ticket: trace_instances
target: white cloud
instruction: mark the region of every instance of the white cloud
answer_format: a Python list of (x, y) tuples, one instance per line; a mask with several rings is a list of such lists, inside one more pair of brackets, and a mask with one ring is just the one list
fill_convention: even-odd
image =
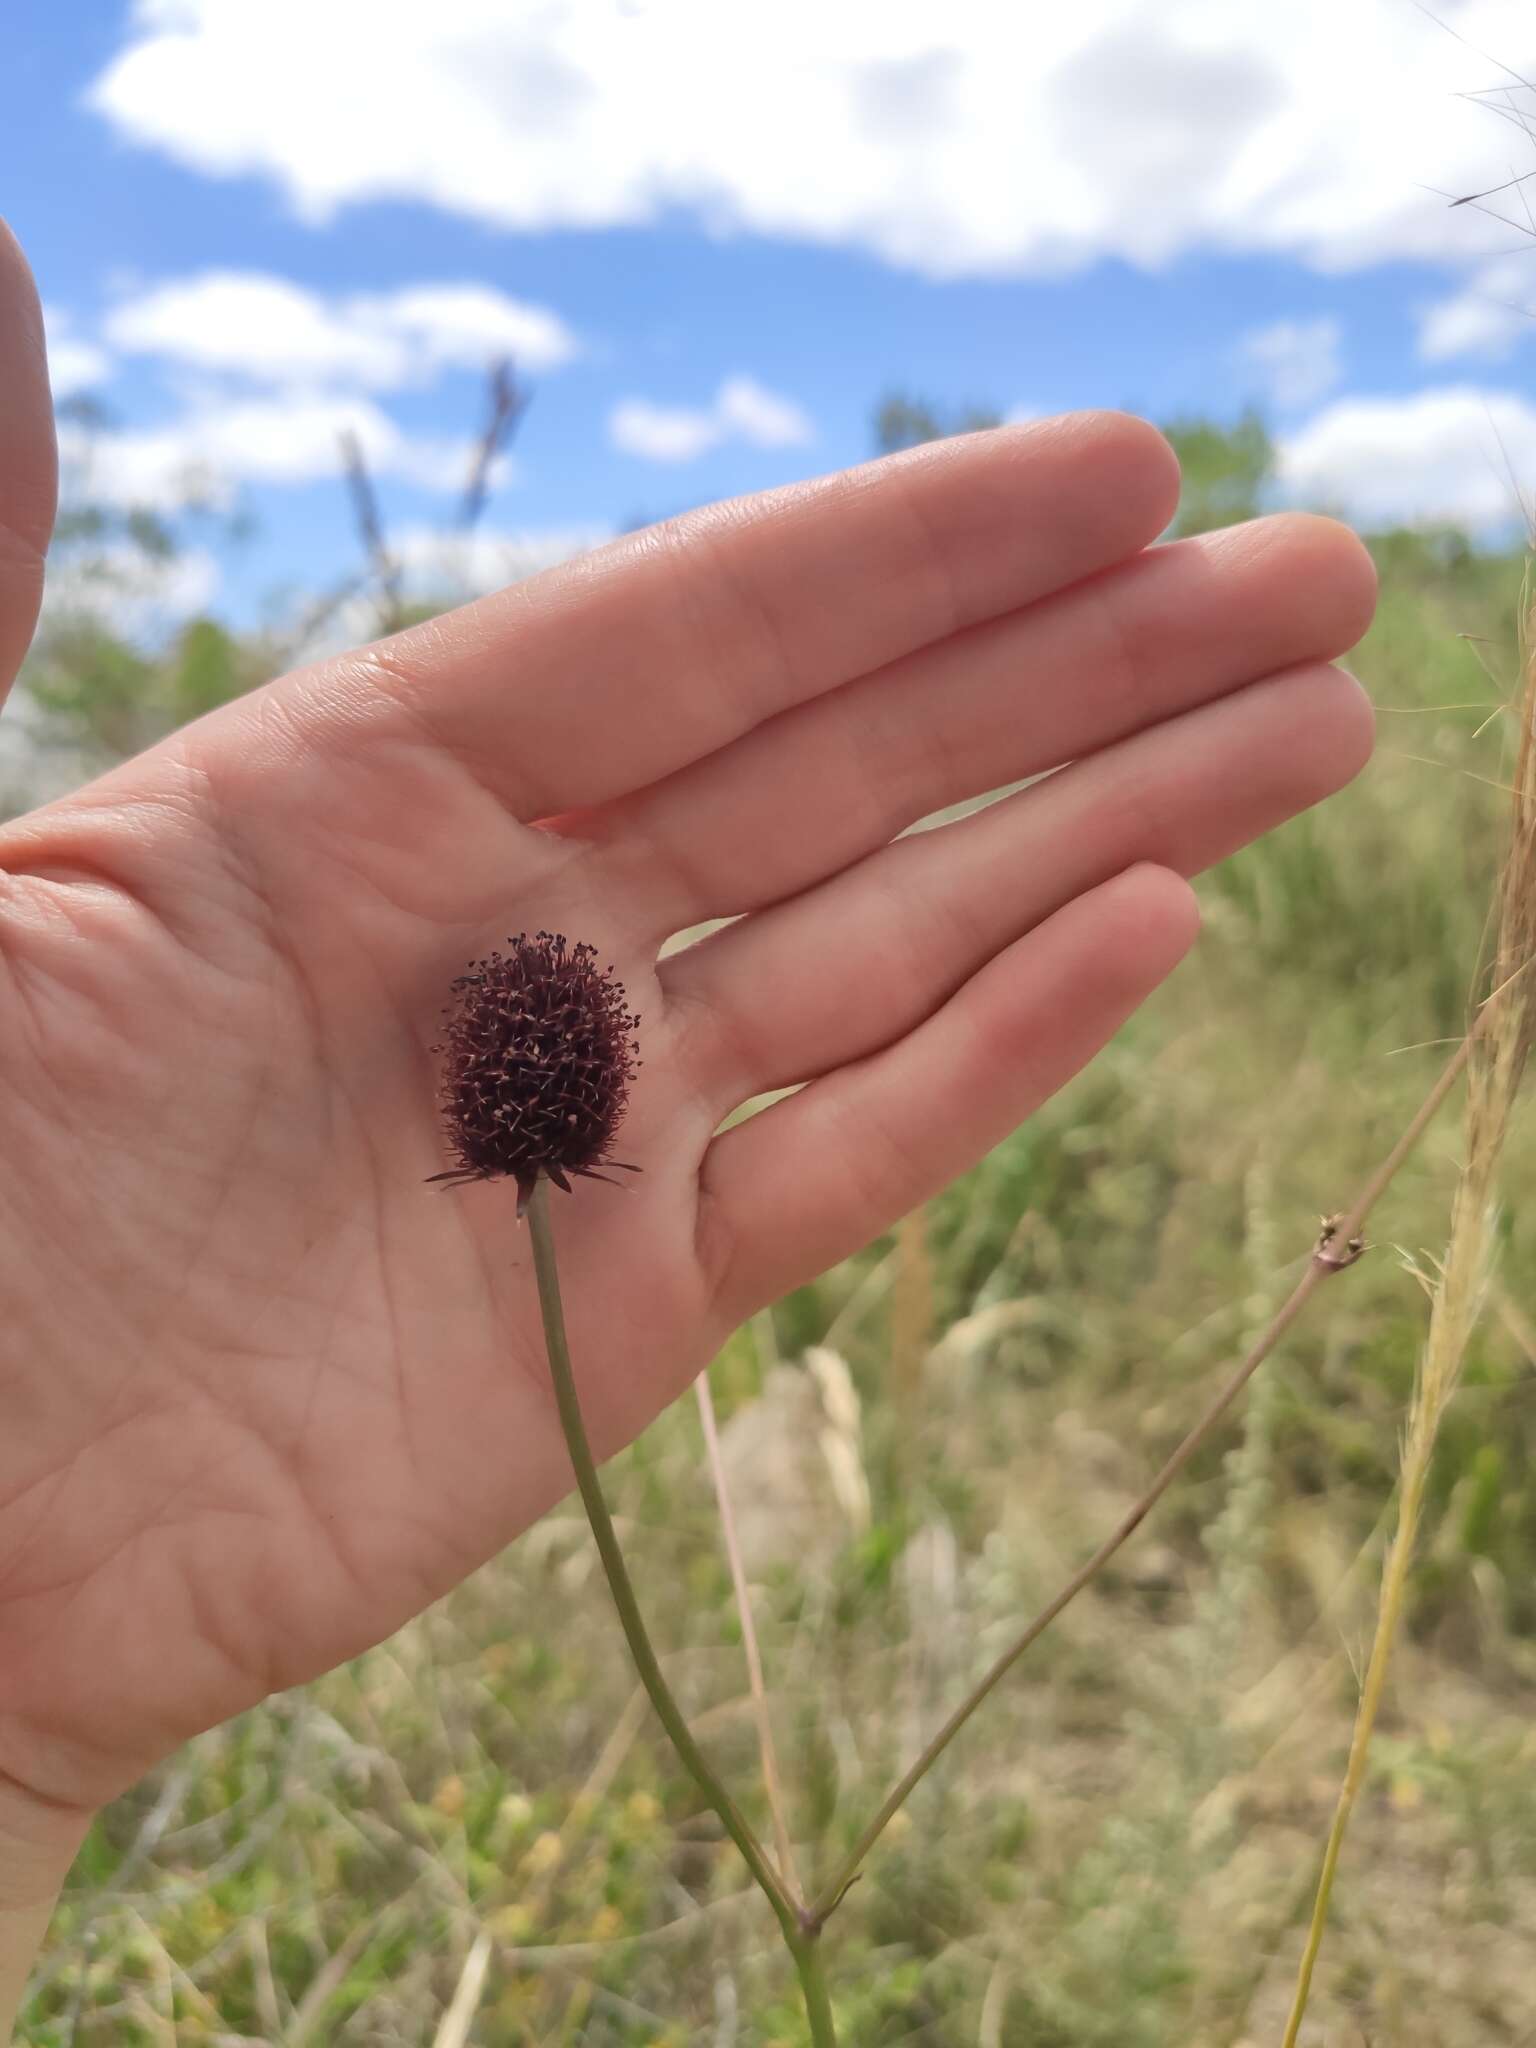
[(1500, 528), (1524, 517), (1519, 493), (1536, 475), (1536, 405), (1515, 393), (1462, 386), (1427, 390), (1404, 397), (1343, 399), (1333, 404), (1278, 446), (1278, 469), (1290, 497), (1339, 511), (1367, 526), (1452, 522), (1480, 532)]
[(723, 433), (714, 411), (656, 405), (643, 399), (630, 399), (619, 402), (610, 413), (609, 434), (614, 445), (626, 452), (652, 461), (681, 463), (692, 460), (719, 442)]
[(112, 374), (112, 360), (105, 350), (77, 334), (72, 316), (62, 308), (46, 304), (43, 310), (51, 385), (54, 397), (61, 399), (101, 386)]
[[(469, 437), (406, 433), (373, 394), (429, 382), (446, 368), (480, 366), (509, 351), (520, 368), (547, 368), (575, 353), (575, 338), (555, 314), (482, 284), (412, 285), (384, 294), (326, 298), (277, 276), (254, 272), (214, 271), (167, 282), (118, 302), (104, 328), (117, 350), (154, 356), (183, 379), (180, 414), (167, 425), (105, 433), (66, 424), (62, 446), (83, 497), (168, 509), (195, 500), (225, 502), (238, 482), (300, 483), (341, 473), (343, 436), (355, 437), (372, 471), (444, 493), (460, 489), (470, 473), (476, 443)], [(504, 454), (493, 463), (489, 483), (498, 488), (513, 471)]]
[[(375, 476), (398, 476), (433, 490), (455, 491), (467, 477), (473, 444), (466, 439), (409, 436), (369, 398), (322, 392), (288, 392), (233, 398), (211, 391), (194, 400), (182, 417), (164, 426), (104, 432), (65, 422), (60, 428), (60, 451), (81, 501), (171, 510), (194, 501), (225, 503), (237, 483), (298, 484), (341, 474), (344, 437), (353, 436)], [(507, 474), (503, 458), (493, 482)]]
[(469, 534), (445, 535), (427, 526), (409, 526), (391, 538), (391, 550), (403, 567), (407, 589), (419, 595), (444, 595), (459, 601), (519, 580), (597, 547), (613, 537), (613, 528), (594, 524), (514, 530), (481, 529)]
[(1536, 329), (1536, 250), (1515, 251), (1478, 268), (1461, 288), (1425, 309), (1419, 319), (1419, 353), (1425, 361), (1441, 361), (1467, 356), (1497, 360), (1508, 356), (1516, 342)]
[(211, 405), (196, 418), (172, 431), (180, 442), (191, 441), (215, 470), (252, 481), (303, 482), (334, 474), (339, 466), (342, 437), (354, 435), (370, 465), (381, 470), (392, 468), (405, 440), (398, 427), (369, 400), (328, 395), (285, 395)]
[(635, 398), (620, 401), (610, 413), (609, 434), (615, 447), (653, 462), (684, 463), (729, 440), (740, 440), (765, 448), (809, 443), (814, 432), (809, 416), (795, 402), (771, 391), (749, 376), (739, 375), (725, 379), (707, 408), (670, 407)]
[(339, 380), (379, 391), (425, 381), (445, 367), (478, 368), (505, 354), (526, 370), (543, 370), (567, 361), (576, 351), (576, 339), (556, 314), (479, 283), (410, 286), (388, 293), (327, 298), (277, 276), (256, 272), (215, 270), (161, 284), (116, 306), (104, 327), (109, 340), (122, 351), (151, 354), (205, 371), (231, 373), (274, 384)]
[(104, 325), (109, 339), (122, 350), (167, 357), (205, 370), (246, 372), (281, 381), (335, 374), (383, 385), (404, 379), (398, 344), (376, 332), (356, 331), (309, 292), (277, 277), (212, 270), (197, 277), (166, 283), (115, 308)]
[(522, 370), (538, 371), (561, 366), (578, 352), (577, 339), (563, 321), (549, 309), (512, 298), (495, 288), (474, 281), (448, 285), (417, 285), (380, 296), (355, 298), (346, 304), (349, 318), (374, 323), (399, 336), (403, 346), (419, 354), (426, 366), (480, 368), (493, 358), (509, 355)]
[(751, 377), (739, 375), (724, 380), (716, 397), (715, 414), (724, 432), (763, 447), (802, 445), (814, 438), (809, 416), (795, 403), (768, 390)]
[(79, 503), (170, 512), (194, 502), (225, 504), (230, 496), (229, 481), (215, 476), (190, 432), (173, 428), (100, 430), (65, 419), (58, 424), (58, 444), (65, 498)]
[[(518, 581), (592, 549), (614, 537), (610, 527), (596, 525), (504, 530), (481, 528), (470, 534), (446, 534), (427, 526), (411, 525), (389, 535), (390, 553), (401, 569), (401, 592), (408, 599), (457, 604)], [(365, 594), (348, 601), (329, 614), (312, 638), (294, 650), (296, 659), (310, 660), (348, 649), (378, 634), (379, 618), (376, 600)]]
[(1536, 68), (1536, 18), (1523, 0), (1443, 0), (1444, 29), (1403, 0), (1290, 0), (1286, 7), (1234, 6), (1231, 0), (1083, 0), (1069, 8), (910, 0), (780, 0), (771, 15), (714, 0), (647, 0), (642, 8), (575, 0), (436, 0), (428, 8), (366, 1), (136, 0), (124, 46), (91, 87), (90, 102), (121, 134), (213, 175), (265, 175), (311, 220), (367, 200), (404, 198), (516, 230), (634, 224), (681, 206), (709, 227), (855, 245), (932, 275), (1057, 271), (1111, 255), (1154, 266), (1194, 249), (1285, 253), (1326, 270), (1406, 257), (1466, 261), (1507, 244), (1507, 233), (1424, 188), (1464, 193), (1503, 175), (1508, 129), (1458, 95)]
[(164, 560), (157, 560), (125, 542), (114, 542), (87, 554), (59, 551), (49, 558), (43, 619), (87, 616), (130, 636), (159, 629), (166, 624), (206, 610), (220, 584), (220, 569), (212, 554), (201, 548), (184, 549)]
[[(479, 441), (473, 436), (400, 435), (382, 465), (389, 471), (430, 491), (448, 494), (463, 492), (479, 453)], [(503, 453), (493, 459), (486, 481), (489, 491), (500, 490), (516, 472), (511, 457)]]
[(1312, 404), (1340, 383), (1342, 372), (1340, 360), (1341, 326), (1337, 320), (1326, 316), (1308, 320), (1284, 320), (1246, 334), (1239, 345), (1241, 356), (1251, 370), (1262, 378), (1267, 396), (1283, 410)]

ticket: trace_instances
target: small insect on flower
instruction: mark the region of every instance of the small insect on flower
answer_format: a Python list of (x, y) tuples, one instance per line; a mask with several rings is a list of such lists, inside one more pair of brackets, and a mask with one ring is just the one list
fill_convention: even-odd
[(430, 1179), (452, 1186), (510, 1175), (518, 1185), (520, 1218), (541, 1174), (569, 1193), (571, 1177), (610, 1178), (594, 1169), (605, 1164), (635, 1173), (641, 1169), (608, 1157), (627, 1104), (636, 1058), (638, 1017), (627, 1012), (625, 991), (608, 969), (598, 969), (596, 948), (542, 931), (509, 938), (510, 953), (493, 952), (454, 981), (442, 1042), (434, 1048), (442, 1060), (440, 1100), (448, 1140), (459, 1165)]

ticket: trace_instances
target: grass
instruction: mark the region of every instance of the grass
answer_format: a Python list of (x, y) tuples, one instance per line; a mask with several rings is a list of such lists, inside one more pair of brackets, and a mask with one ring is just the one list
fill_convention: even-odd
[(1464, 1062), (1467, 1100), (1462, 1167), (1453, 1199), (1445, 1255), (1418, 1271), (1430, 1303), (1428, 1327), (1404, 1433), (1398, 1478), (1395, 1527), (1384, 1563), (1375, 1632), (1361, 1687), (1350, 1753), (1323, 1858), (1316, 1897), (1282, 2048), (1297, 2048), (1347, 1829), (1364, 1780), (1392, 1653), (1405, 1611), (1420, 1521), (1439, 1433), (1451, 1407), (1475, 1332), (1482, 1318), (1494, 1263), (1503, 1149), (1516, 1116), (1533, 1033), (1529, 972), (1536, 955), (1536, 871), (1531, 807), (1536, 790), (1536, 655), (1525, 641), (1523, 678), (1509, 717), (1520, 733), (1511, 774), (1511, 819), (1488, 942), (1489, 958), (1472, 1027), (1445, 1071), (1449, 1077)]
[[(1384, 606), (1357, 666), (1383, 707), (1381, 756), (1354, 791), (1232, 862), (1203, 885), (1208, 933), (1195, 959), (1071, 1090), (902, 1231), (788, 1299), (726, 1346), (713, 1377), (768, 1673), (794, 1838), (808, 1876), (836, 1863), (894, 1768), (1127, 1505), (1287, 1288), (1317, 1229), (1406, 1124), (1466, 1017), (1504, 818), (1501, 730), (1478, 727), (1514, 680), (1519, 567), (1400, 537), (1383, 545)], [(827, 1957), (845, 2047), (1230, 2048), (1279, 2040), (1353, 1719), (1427, 1313), (1423, 1291), (1392, 1251), (1443, 1245), (1461, 1133), (1452, 1111), (1396, 1182), (1373, 1227), (1385, 1244), (1331, 1285), (1148, 1529), (1024, 1661), (890, 1831), (829, 1931)], [(643, 1706), (574, 1502), (397, 1638), (343, 1670), (201, 1739), (100, 1819), (81, 1858), (19, 2030), (33, 2044), (234, 2041), (544, 2048), (803, 2043), (796, 1989), (770, 1916)], [(1441, 1425), (1400, 1641), (1344, 1858), (1303, 2041), (1470, 2048), (1536, 2036), (1529, 1935), (1536, 1898), (1536, 1747), (1527, 1710), (1536, 1661), (1535, 1163), (1517, 1134), (1506, 1161), (1497, 1283)], [(608, 1492), (668, 1675), (760, 1830), (756, 1729), (695, 1405), (682, 1402), (607, 1472)], [(484, 1961), (479, 2008), (462, 2032), (454, 1991)], [(844, 1362), (811, 1374), (799, 1362), (817, 1344)]]

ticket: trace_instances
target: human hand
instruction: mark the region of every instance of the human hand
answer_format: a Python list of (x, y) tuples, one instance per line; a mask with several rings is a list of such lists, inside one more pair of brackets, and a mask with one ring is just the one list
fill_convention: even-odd
[[(643, 1063), (619, 1149), (644, 1178), (555, 1198), (573, 1353), (598, 1451), (619, 1448), (687, 1384), (743, 1315), (861, 1245), (976, 1160), (1084, 1063), (1179, 960), (1195, 930), (1186, 876), (1346, 782), (1369, 751), (1370, 714), (1356, 685), (1321, 664), (1359, 637), (1372, 605), (1370, 561), (1343, 528), (1294, 516), (1145, 552), (1174, 510), (1174, 460), (1149, 426), (1100, 413), (974, 436), (668, 523), (373, 647), (272, 683), (73, 795), (0, 830), (0, 1125), (8, 1165), (0, 1239), (8, 1313), (0, 1373), (0, 1776), (34, 1814), (85, 1815), (190, 1734), (381, 1639), (518, 1533), (570, 1486), (510, 1184), (426, 1188), (444, 1165), (431, 1048), (451, 977), (511, 933), (545, 926), (597, 944), (640, 1013)], [(0, 681), (12, 675), (33, 626), (52, 497), (52, 438), (35, 302), (18, 252), (0, 250)], [(1067, 770), (966, 820), (890, 845), (920, 816), (1070, 760)], [(806, 1080), (811, 1085), (718, 1137), (721, 1119), (748, 1098)], [(658, 963), (668, 936), (722, 916), (742, 920)]]

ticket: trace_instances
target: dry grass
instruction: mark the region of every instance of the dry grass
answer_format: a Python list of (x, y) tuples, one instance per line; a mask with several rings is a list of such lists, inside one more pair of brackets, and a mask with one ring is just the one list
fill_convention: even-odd
[(1315, 1901), (1282, 2048), (1294, 2048), (1300, 2036), (1345, 1838), (1363, 1784), (1393, 1649), (1402, 1623), (1436, 1444), (1451, 1401), (1459, 1386), (1476, 1326), (1485, 1307), (1495, 1251), (1496, 1211), (1501, 1161), (1515, 1115), (1536, 1024), (1531, 972), (1536, 960), (1536, 649), (1530, 641), (1531, 612), (1527, 606), (1524, 679), (1511, 710), (1517, 733), (1507, 846), (1494, 895), (1492, 988), (1477, 1008), (1470, 1031), (1464, 1166), (1455, 1188), (1446, 1253), (1432, 1270), (1415, 1267), (1430, 1302), (1428, 1331), (1410, 1405), (1398, 1483), (1396, 1524), (1383, 1569), (1376, 1624), (1339, 1798), (1325, 1846)]

